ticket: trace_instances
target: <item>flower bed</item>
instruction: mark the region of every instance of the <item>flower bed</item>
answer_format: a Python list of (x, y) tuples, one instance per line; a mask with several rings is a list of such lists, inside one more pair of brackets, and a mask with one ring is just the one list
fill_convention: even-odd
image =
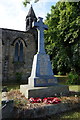
[(75, 104), (76, 102), (76, 104), (80, 103), (80, 97), (70, 96), (71, 97), (64, 96), (56, 98), (58, 97), (50, 97), (42, 99), (40, 98), (31, 98), (28, 100), (25, 96), (21, 94), (19, 90), (11, 90), (11, 91), (7, 93), (8, 100), (9, 99), (13, 99), (14, 100), (14, 104), (17, 108), (30, 109), (39, 107), (44, 106), (46, 106), (48, 104), (56, 104), (57, 102), (60, 103), (70, 103)]
[(49, 97), (41, 99), (42, 98), (32, 98), (28, 99), (17, 90), (11, 90), (11, 91), (7, 93), (8, 100), (9, 99), (13, 99), (14, 101), (14, 111), (15, 111), (14, 115), (16, 116), (13, 116), (19, 118), (17, 119), (21, 118), (19, 119), (24, 118), (36, 118), (45, 117), (47, 115), (52, 116), (50, 115), (57, 114), (62, 112), (66, 112), (66, 111), (74, 109), (78, 107), (80, 108), (80, 96), (72, 96), (66, 97), (68, 96), (53, 97)]
[(48, 104), (57, 104), (61, 102), (61, 100), (59, 98), (55, 97), (49, 97), (41, 99), (42, 98), (34, 98), (32, 97), (29, 99), (30, 103), (43, 103), (41, 102)]

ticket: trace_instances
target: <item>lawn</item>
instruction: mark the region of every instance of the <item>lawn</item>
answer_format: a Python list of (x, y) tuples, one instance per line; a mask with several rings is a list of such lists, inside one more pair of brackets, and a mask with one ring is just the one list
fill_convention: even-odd
[[(74, 110), (68, 111), (69, 112), (61, 113), (62, 114), (54, 115), (51, 117), (51, 119), (49, 119), (49, 120), (80, 120), (80, 109), (78, 108)], [(47, 120), (48, 120), (48, 119)]]
[(69, 88), (70, 91), (80, 92), (80, 85), (70, 85)]
[(5, 86), (4, 86), (1, 88), (6, 87), (7, 87), (8, 91), (12, 90), (11, 89), (15, 90), (13, 89), (19, 89), (20, 87), (20, 85), (7, 85)]

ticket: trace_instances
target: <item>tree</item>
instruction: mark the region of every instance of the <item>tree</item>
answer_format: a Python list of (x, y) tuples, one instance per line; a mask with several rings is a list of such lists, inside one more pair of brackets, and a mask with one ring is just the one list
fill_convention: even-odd
[(49, 28), (48, 31), (45, 31), (45, 47), (47, 52), (50, 56), (52, 64), (52, 66), (54, 70), (54, 72), (58, 72), (64, 74), (67, 72), (70, 72), (72, 69), (78, 73), (80, 73), (80, 59), (79, 61), (80, 55), (80, 2), (57, 2), (56, 5), (51, 7), (51, 11), (50, 15), (48, 12), (45, 22), (45, 24), (47, 24)]
[[(24, 0), (23, 3), (23, 4), (26, 8), (27, 5), (28, 3), (29, 5), (32, 0)], [(34, 0), (34, 3), (36, 3), (40, 0)]]

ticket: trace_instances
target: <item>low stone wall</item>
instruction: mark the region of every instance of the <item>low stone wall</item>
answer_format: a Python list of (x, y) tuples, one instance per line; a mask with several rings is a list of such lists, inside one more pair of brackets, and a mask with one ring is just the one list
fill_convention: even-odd
[(45, 104), (42, 106), (34, 108), (27, 109), (26, 107), (24, 108), (18, 108), (14, 107), (14, 103), (13, 100), (8, 100), (10, 101), (5, 102), (7, 101), (3, 101), (2, 104), (3, 104), (2, 111), (2, 120), (9, 119), (15, 118), (14, 119), (14, 120), (17, 119), (23, 119), (23, 120), (27, 119), (25, 120), (29, 119), (33, 119), (38, 118), (36, 119), (41, 118), (45, 118), (46, 116), (50, 116), (56, 114), (68, 111), (76, 108), (80, 108), (80, 103), (63, 103), (53, 104), (49, 104), (45, 105)]
[(8, 100), (10, 101), (2, 101), (2, 120), (7, 119), (8, 119), (12, 118), (13, 114), (14, 104), (13, 100)]
[(59, 113), (68, 111), (79, 107), (80, 109), (80, 104), (74, 104), (74, 105), (70, 103), (61, 103), (57, 104), (53, 104), (52, 106), (52, 104), (37, 108), (29, 109), (19, 110), (18, 108), (17, 112), (20, 119), (21, 118), (26, 119), (24, 118), (28, 119), (27, 118), (29, 119), (33, 118), (31, 119), (36, 118), (43, 118), (44, 117), (53, 115), (57, 113), (58, 114)]

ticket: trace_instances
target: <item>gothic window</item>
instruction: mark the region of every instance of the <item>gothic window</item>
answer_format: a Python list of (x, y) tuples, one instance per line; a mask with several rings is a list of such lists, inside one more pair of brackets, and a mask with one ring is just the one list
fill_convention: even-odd
[(22, 63), (23, 59), (23, 45), (21, 41), (20, 46), (20, 52), (19, 61), (21, 61)]
[(15, 45), (15, 50), (14, 61), (17, 62), (23, 62), (23, 43), (19, 40), (18, 40)]
[(15, 55), (14, 60), (17, 61), (18, 61), (18, 56), (19, 46), (18, 41), (15, 45)]

